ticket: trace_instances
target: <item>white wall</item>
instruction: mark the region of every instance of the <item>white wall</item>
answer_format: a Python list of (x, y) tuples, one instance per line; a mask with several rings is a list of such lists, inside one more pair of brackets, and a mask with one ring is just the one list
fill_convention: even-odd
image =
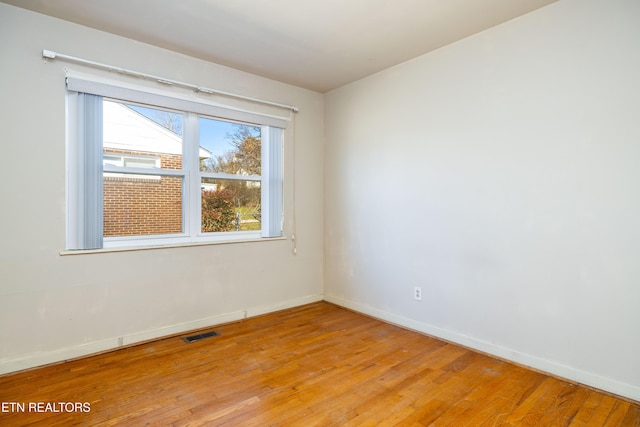
[[(574, 380), (640, 400), (640, 28), (640, 2), (633, 0), (562, 0), (557, 3), (454, 44), (336, 90), (325, 95), (325, 299)], [(423, 302), (413, 300), (413, 286), (422, 286)]]
[[(77, 356), (129, 343), (322, 299), (323, 98), (321, 94), (286, 85), (6, 5), (0, 3), (0, 95), (2, 163), (0, 185), (0, 373)], [(45, 49), (214, 88), (298, 106), (301, 112), (296, 116), (297, 255), (292, 255), (292, 240), (69, 256), (59, 255), (65, 246), (65, 109), (64, 66), (86, 72), (90, 69), (62, 61), (44, 61), (40, 54)], [(286, 152), (288, 180), (286, 186), (287, 234), (292, 233), (293, 189), (291, 175), (293, 156), (291, 141), (294, 126), (288, 127)], [(105, 72), (114, 78), (131, 79)]]

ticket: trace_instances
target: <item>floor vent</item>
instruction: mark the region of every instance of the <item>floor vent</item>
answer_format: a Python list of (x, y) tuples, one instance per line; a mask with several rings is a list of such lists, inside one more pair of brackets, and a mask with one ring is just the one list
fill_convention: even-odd
[(211, 332), (206, 332), (199, 334), (188, 336), (182, 338), (184, 342), (190, 343), (198, 341), (219, 335), (218, 333), (214, 331), (209, 331)]

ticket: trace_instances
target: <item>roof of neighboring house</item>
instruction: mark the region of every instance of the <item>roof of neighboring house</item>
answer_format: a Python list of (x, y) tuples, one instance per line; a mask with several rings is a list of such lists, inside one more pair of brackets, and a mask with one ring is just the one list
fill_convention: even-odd
[[(182, 155), (182, 137), (151, 119), (121, 103), (107, 101), (103, 102), (103, 117), (104, 121), (103, 138), (103, 147), (118, 150)], [(211, 152), (201, 147), (199, 153), (200, 158), (211, 158)]]

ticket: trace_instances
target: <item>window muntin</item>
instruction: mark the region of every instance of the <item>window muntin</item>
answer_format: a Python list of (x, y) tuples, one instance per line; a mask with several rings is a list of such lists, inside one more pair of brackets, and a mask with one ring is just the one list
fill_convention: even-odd
[[(104, 122), (101, 163), (102, 173), (102, 210), (97, 217), (102, 216), (104, 241), (90, 247), (83, 246), (81, 238), (69, 239), (68, 249), (87, 249), (103, 247), (136, 246), (245, 238), (273, 237), (282, 236), (282, 217), (272, 216), (268, 227), (261, 223), (262, 216), (260, 211), (265, 196), (272, 197), (264, 190), (266, 185), (281, 193), (282, 182), (263, 184), (262, 165), (265, 159), (281, 156), (281, 130), (268, 125), (248, 124), (225, 119), (221, 120), (187, 111), (175, 111), (166, 106), (151, 107), (105, 98), (102, 103)], [(203, 225), (212, 216), (220, 213), (204, 200), (212, 192), (225, 192), (233, 205), (233, 224), (218, 229)], [(233, 130), (251, 136), (252, 150), (238, 149), (239, 145), (211, 137), (206, 128), (213, 123), (221, 123)], [(274, 128), (280, 135), (276, 151), (270, 143), (268, 152), (262, 152), (261, 133)], [(128, 184), (128, 196), (116, 203), (112, 200), (111, 187), (117, 181)], [(171, 184), (170, 199), (160, 200), (150, 187), (161, 188), (162, 183)], [(169, 113), (173, 124), (178, 116), (178, 128), (166, 129), (157, 117)], [(114, 108), (120, 110), (120, 122), (108, 119)], [(82, 209), (75, 211), (71, 206), (70, 219), (82, 217)], [(139, 125), (131, 126), (131, 118), (137, 114)], [(224, 166), (218, 156), (233, 160)], [(72, 230), (68, 236), (81, 235), (82, 231)], [(282, 175), (281, 171), (273, 170), (271, 174)], [(82, 193), (70, 198), (82, 199)], [(85, 222), (95, 222), (94, 215)], [(153, 132), (162, 136), (148, 137)], [(170, 163), (166, 156), (175, 156)], [(224, 136), (230, 136), (233, 132), (229, 131)], [(118, 211), (127, 213), (123, 217)], [(69, 101), (72, 108), (75, 101)], [(72, 153), (69, 158), (78, 157)], [(122, 119), (123, 114), (130, 118)]]

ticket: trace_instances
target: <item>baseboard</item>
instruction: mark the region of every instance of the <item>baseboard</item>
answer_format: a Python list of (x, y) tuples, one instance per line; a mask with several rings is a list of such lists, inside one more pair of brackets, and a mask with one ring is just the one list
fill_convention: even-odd
[(550, 360), (519, 352), (468, 336), (440, 328), (395, 314), (373, 307), (330, 295), (325, 295), (323, 300), (379, 319), (391, 323), (482, 352), (521, 365), (540, 371), (565, 380), (601, 390), (636, 402), (640, 401), (640, 388), (632, 385), (614, 380), (581, 370)]
[(259, 315), (299, 306), (323, 300), (323, 295), (317, 294), (285, 301), (276, 304), (254, 307), (173, 325), (150, 330), (142, 331), (122, 336), (60, 349), (35, 353), (19, 358), (0, 360), (0, 374), (6, 374), (86, 356), (164, 337), (179, 334), (190, 331), (232, 322)]
[(246, 310), (246, 318), (255, 317), (260, 315), (274, 312), (317, 302), (324, 301), (324, 295), (320, 294), (316, 294), (305, 297), (294, 299), (275, 304), (251, 308)]

